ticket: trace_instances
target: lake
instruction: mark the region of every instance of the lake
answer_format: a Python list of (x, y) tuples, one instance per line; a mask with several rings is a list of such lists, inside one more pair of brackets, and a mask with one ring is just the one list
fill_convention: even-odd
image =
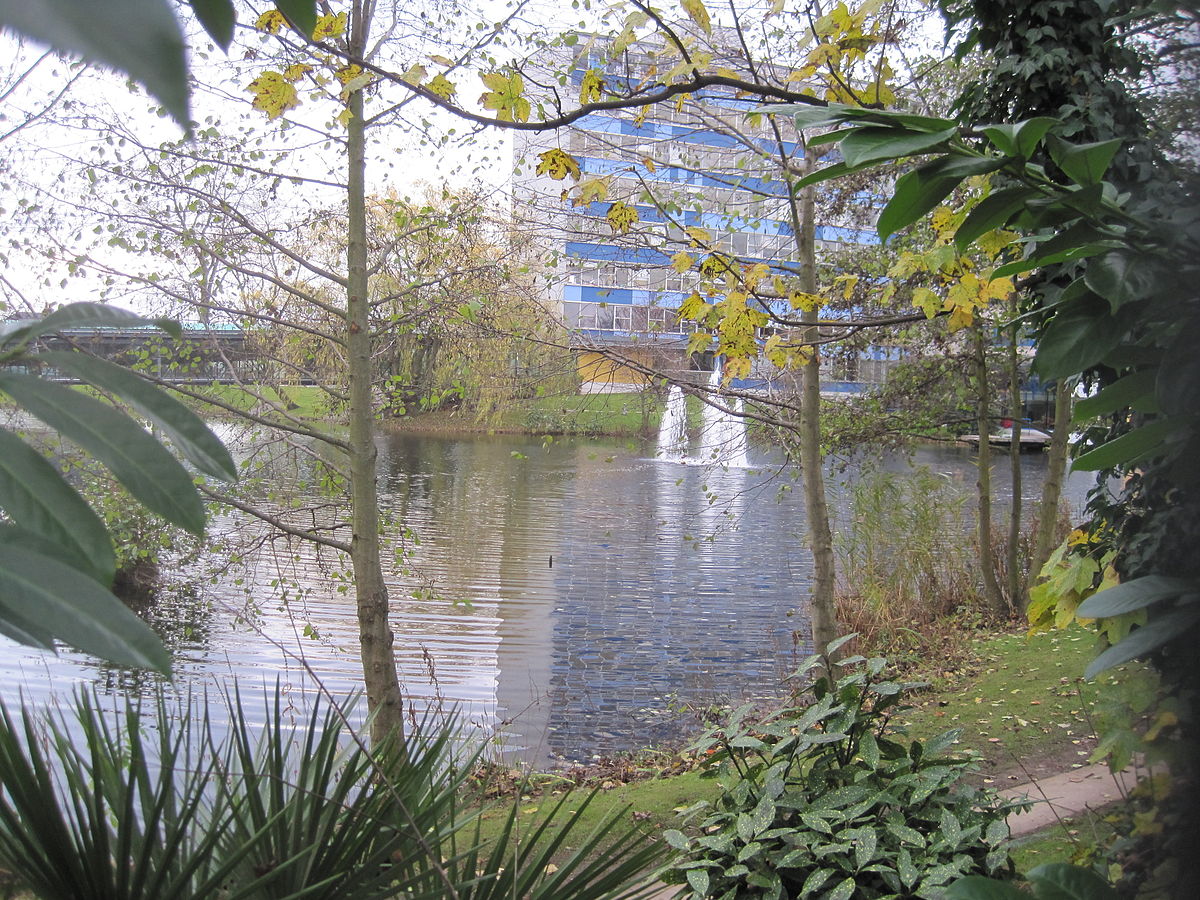
[[(784, 678), (808, 652), (806, 601), (811, 567), (803, 538), (803, 499), (795, 468), (751, 450), (752, 470), (679, 465), (655, 459), (652, 443), (493, 436), (452, 438), (391, 434), (379, 437), (381, 506), (400, 552), (388, 569), (401, 679), (417, 710), (432, 705), (458, 709), (510, 758), (542, 764), (638, 749), (668, 738), (709, 705), (781, 696)], [(281, 691), (297, 710), (318, 682), (338, 697), (360, 686), (353, 593), (342, 563), (308, 545), (274, 540), (261, 524), (226, 510), (210, 526), (227, 541), (171, 575), (146, 613), (176, 653), (175, 691), (197, 695), (236, 683), (244, 698)], [(116, 697), (152, 684), (156, 676), (120, 669), (65, 648), (56, 656), (0, 640), (0, 695), (7, 702), (55, 703), (81, 683)], [(956, 491), (973, 492), (974, 456), (966, 449), (931, 447), (873, 463), (898, 473), (913, 464), (927, 466)], [(260, 493), (286, 510), (285, 498), (300, 491), (287, 464), (277, 461)], [(298, 521), (332, 524), (345, 519), (341, 504), (313, 495), (319, 507)], [(1036, 499), (1046, 461), (1037, 455), (1024, 458), (1024, 496)], [(1091, 481), (1082, 475), (1069, 481), (1068, 500), (1077, 510)], [(1007, 494), (1008, 458), (1000, 454), (994, 470), (999, 495)], [(854, 477), (856, 464), (834, 480)]]

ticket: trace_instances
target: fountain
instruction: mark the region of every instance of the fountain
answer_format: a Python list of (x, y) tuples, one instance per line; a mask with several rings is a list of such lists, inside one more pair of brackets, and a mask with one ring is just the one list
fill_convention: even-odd
[[(705, 404), (703, 411), (703, 424), (700, 449), (694, 458), (688, 455), (688, 444), (686, 398), (679, 386), (673, 384), (669, 389), (667, 401), (659, 432), (657, 458), (681, 464), (704, 465), (716, 465), (726, 468), (743, 469), (749, 467), (746, 427), (742, 416), (742, 400), (735, 398), (727, 401), (728, 411)], [(715, 394), (720, 388), (721, 374), (719, 369), (712, 372), (710, 387)]]
[(658, 441), (658, 456), (665, 460), (675, 462), (685, 462), (687, 458), (688, 442), (686, 398), (679, 385), (670, 385), (666, 405), (660, 426)]

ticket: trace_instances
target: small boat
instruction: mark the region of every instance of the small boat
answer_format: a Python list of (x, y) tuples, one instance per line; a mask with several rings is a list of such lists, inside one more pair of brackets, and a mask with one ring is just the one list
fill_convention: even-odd
[[(1052, 438), (1050, 433), (1036, 426), (1029, 424), (1023, 424), (1019, 435), (1020, 451), (1025, 452), (1043, 450), (1048, 446)], [(1001, 449), (1010, 449), (1012, 442), (1013, 430), (1010, 424), (991, 434), (987, 434), (988, 445)], [(979, 447), (980, 437), (977, 433), (959, 436), (958, 440), (969, 444), (975, 447)]]

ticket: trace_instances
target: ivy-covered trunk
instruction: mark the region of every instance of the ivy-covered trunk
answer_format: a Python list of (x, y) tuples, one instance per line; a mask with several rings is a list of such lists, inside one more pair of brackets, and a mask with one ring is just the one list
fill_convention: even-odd
[[(801, 415), (799, 443), (809, 541), (813, 557), (813, 573), (810, 597), (810, 613), (814, 648), (825, 648), (838, 637), (835, 598), (835, 559), (822, 464), (820, 404), (820, 357), (816, 308), (802, 312), (802, 320), (807, 326), (804, 339), (810, 351), (801, 373)], [(815, 188), (807, 187), (800, 192), (800, 227), (797, 234), (801, 289), (810, 295), (817, 292), (815, 256)]]
[[(347, 125), (348, 193), (346, 346), (349, 375), (349, 457), (352, 527), (351, 554), (360, 638), (360, 650), (368, 707), (371, 717), (371, 739), (377, 746), (387, 738), (403, 743), (403, 703), (393, 651), (394, 636), (388, 623), (389, 598), (381, 567), (374, 416), (372, 401), (372, 341), (369, 321), (367, 239), (365, 199), (366, 150), (362, 92), (353, 92), (348, 104), (351, 117)], [(361, 56), (366, 43), (368, 25), (359, 6), (351, 24), (350, 53)]]
[(997, 614), (1007, 614), (1008, 608), (996, 575), (994, 561), (992, 523), (991, 449), (988, 439), (991, 422), (990, 406), (991, 400), (987, 365), (986, 344), (981, 324), (976, 323), (973, 327), (977, 407), (977, 425), (979, 436), (977, 460), (977, 539), (979, 546), (978, 554), (986, 603)]

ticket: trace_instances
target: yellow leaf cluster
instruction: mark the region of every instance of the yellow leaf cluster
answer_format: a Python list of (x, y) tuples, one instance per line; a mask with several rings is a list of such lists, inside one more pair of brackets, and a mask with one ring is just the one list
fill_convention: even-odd
[(575, 158), (558, 147), (539, 154), (539, 163), (536, 169), (536, 174), (543, 175), (549, 175), (553, 180), (561, 181), (569, 175), (576, 181), (582, 176), (580, 168)]
[(605, 82), (599, 71), (595, 69), (588, 69), (584, 74), (581, 81), (580, 95), (579, 99), (581, 104), (598, 101), (602, 98)]
[(635, 208), (619, 200), (611, 205), (606, 215), (606, 219), (615, 233), (622, 234), (628, 233), (639, 220), (639, 214)]
[(763, 347), (763, 356), (779, 369), (785, 369), (797, 368), (807, 363), (811, 358), (811, 347), (807, 345), (786, 343), (781, 334), (774, 334), (768, 338)]
[(678, 315), (681, 320), (693, 321), (702, 324), (706, 322), (714, 307), (703, 300), (699, 293), (693, 291), (690, 295), (683, 300), (678, 310)]
[(254, 96), (252, 103), (253, 108), (266, 112), (270, 121), (278, 118), (282, 113), (299, 105), (299, 99), (295, 86), (286, 80), (283, 73), (271, 70), (263, 73), (253, 80), (247, 88)]
[(748, 372), (749, 360), (758, 354), (757, 329), (767, 324), (769, 318), (762, 310), (748, 305), (748, 293), (736, 289), (727, 293), (723, 299), (714, 306), (717, 317), (718, 351), (727, 357), (726, 374), (731, 373), (728, 363), (733, 362), (737, 365), (744, 361)]
[(342, 35), (346, 30), (348, 18), (347, 13), (345, 11), (335, 14), (326, 14), (319, 17), (312, 34), (312, 39), (318, 41)]
[(480, 74), (481, 79), (489, 90), (479, 99), (485, 109), (494, 110), (499, 121), (519, 122), (528, 121), (531, 108), (529, 102), (524, 96), (524, 85), (522, 76), (516, 72), (509, 76), (496, 72)]
[(271, 34), (277, 34), (286, 23), (286, 19), (278, 9), (270, 9), (258, 17), (254, 26), (256, 30)]

